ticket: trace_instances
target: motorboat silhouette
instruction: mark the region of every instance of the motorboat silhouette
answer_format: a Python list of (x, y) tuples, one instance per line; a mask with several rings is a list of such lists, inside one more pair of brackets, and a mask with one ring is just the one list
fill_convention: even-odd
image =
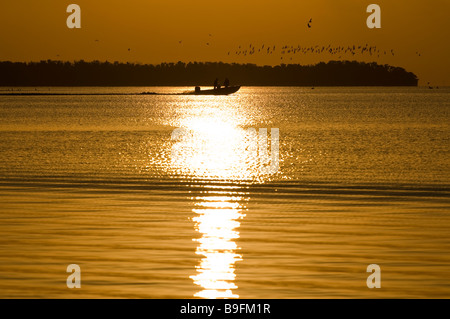
[(239, 90), (241, 86), (232, 86), (228, 87), (225, 87), (213, 89), (201, 90), (201, 88), (196, 86), (195, 91), (189, 92), (184, 93), (184, 94), (193, 95), (227, 95), (232, 94), (238, 91)]

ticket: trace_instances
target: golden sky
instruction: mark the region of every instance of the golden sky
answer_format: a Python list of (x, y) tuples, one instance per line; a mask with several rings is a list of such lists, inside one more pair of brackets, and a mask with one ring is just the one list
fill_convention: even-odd
[[(24, 61), (55, 60), (101, 60), (146, 63), (204, 61), (216, 61), (275, 65), (281, 63), (279, 49), (277, 54), (234, 55), (239, 47), (276, 45), (327, 46), (369, 45), (376, 46), (383, 52), (393, 49), (395, 53), (379, 56), (357, 55), (353, 57), (344, 55), (341, 59), (375, 62), (400, 66), (418, 75), (421, 86), (430, 82), (434, 85), (450, 85), (450, 18), (450, 0), (370, 0), (308, 0), (230, 0), (226, 1), (186, 0), (67, 0), (0, 0), (0, 60)], [(66, 8), (71, 2), (81, 6), (81, 29), (69, 29), (66, 25)], [(366, 8), (371, 2), (381, 6), (381, 29), (369, 29), (366, 25)], [(339, 59), (328, 54), (295, 54), (292, 59), (283, 62), (306, 64)], [(312, 27), (308, 30), (307, 23), (312, 18)]]

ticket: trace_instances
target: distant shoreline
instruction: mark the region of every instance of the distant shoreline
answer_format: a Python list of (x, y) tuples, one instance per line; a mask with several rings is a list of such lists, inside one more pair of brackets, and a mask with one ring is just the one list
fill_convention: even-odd
[[(19, 89), (11, 89), (5, 90), (0, 89), (0, 97), (13, 96), (92, 96), (169, 96), (192, 95), (187, 91), (181, 93), (179, 92), (172, 92), (172, 93), (152, 91), (126, 92), (81, 92), (58, 92), (57, 90), (51, 91), (51, 88), (66, 88), (70, 89), (77, 88), (95, 88), (98, 86), (90, 86), (88, 87), (84, 86), (60, 87), (56, 86), (50, 87), (44, 87), (48, 90), (41, 90), (31, 91), (31, 88), (39, 88), (37, 87), (27, 87), (23, 86), (23, 91)], [(344, 88), (411, 88), (411, 86), (340, 86)], [(310, 90), (316, 88), (339, 88), (339, 86), (328, 87), (322, 86), (313, 87), (303, 86), (283, 86), (284, 87), (297, 88)], [(429, 89), (436, 90), (450, 88), (450, 87), (439, 87), (416, 86), (415, 88), (429, 91)], [(138, 88), (135, 86), (115, 86), (103, 87), (97, 87), (100, 88)], [(179, 88), (179, 86), (155, 86), (155, 88)], [(281, 86), (258, 86), (262, 88), (268, 87), (280, 88)], [(138, 87), (142, 89), (145, 87)]]
[(211, 86), (214, 79), (218, 78), (221, 84), (226, 77), (230, 79), (231, 83), (246, 86), (363, 86), (418, 86), (418, 79), (416, 75), (399, 67), (352, 61), (331, 61), (327, 63), (322, 62), (314, 65), (283, 64), (276, 66), (259, 66), (252, 64), (230, 64), (217, 62), (165, 63), (156, 65), (93, 61), (89, 62), (82, 61), (68, 62), (47, 60), (38, 62), (0, 62), (0, 86), (14, 87), (59, 86), (73, 87), (86, 86), (186, 86)]

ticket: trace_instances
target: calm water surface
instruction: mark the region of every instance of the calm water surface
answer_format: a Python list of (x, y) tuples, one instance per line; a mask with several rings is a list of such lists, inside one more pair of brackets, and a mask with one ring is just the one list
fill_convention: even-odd
[[(450, 89), (396, 88), (243, 88), (238, 94), (226, 97), (161, 95), (153, 96), (0, 96), (0, 297), (89, 298), (330, 298), (450, 297)], [(280, 167), (276, 174), (263, 173), (260, 161), (248, 156), (248, 128), (279, 128)], [(182, 92), (185, 88), (36, 88), (41, 92)], [(66, 286), (68, 264), (79, 264), (82, 272), (82, 288), (70, 290)], [(381, 289), (367, 289), (368, 264), (378, 264), (381, 268)], [(182, 127), (191, 133), (191, 137), (183, 141), (171, 139), (172, 130)], [(181, 145), (183, 151), (174, 155)]]

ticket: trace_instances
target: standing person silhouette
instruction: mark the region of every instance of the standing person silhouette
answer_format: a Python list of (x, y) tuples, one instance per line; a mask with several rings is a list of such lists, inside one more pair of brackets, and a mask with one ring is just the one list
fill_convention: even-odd
[(217, 89), (218, 87), (218, 79), (216, 78), (214, 82), (214, 89)]
[(224, 82), (224, 87), (227, 88), (229, 87), (230, 83), (228, 78), (226, 78)]

